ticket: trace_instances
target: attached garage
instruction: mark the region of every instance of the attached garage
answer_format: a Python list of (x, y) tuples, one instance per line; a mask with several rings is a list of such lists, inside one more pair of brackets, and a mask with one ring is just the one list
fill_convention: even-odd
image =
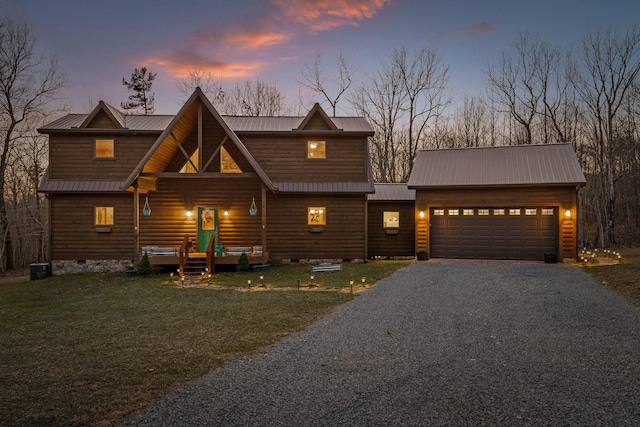
[(585, 179), (571, 144), (535, 145), (442, 150), (427, 150), (419, 152), (408, 185), (409, 189), (416, 189), (416, 251), (426, 251), (435, 258), (507, 259), (516, 260), (544, 260), (546, 256), (556, 257), (560, 260), (577, 258), (577, 222), (578, 214), (577, 197), (578, 189), (585, 184)]

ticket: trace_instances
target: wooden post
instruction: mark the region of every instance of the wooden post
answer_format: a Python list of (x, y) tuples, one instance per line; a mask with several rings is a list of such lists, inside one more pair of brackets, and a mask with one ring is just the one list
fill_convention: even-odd
[(134, 204), (133, 202), (134, 212), (134, 247), (133, 258), (134, 266), (137, 266), (139, 261), (138, 257), (139, 245), (140, 234), (139, 225), (139, 197), (138, 180), (136, 179), (133, 184), (134, 191), (133, 192)]
[(261, 234), (261, 238), (262, 250), (263, 250), (262, 255), (262, 260), (263, 264), (266, 262), (265, 257), (268, 251), (266, 239), (266, 212), (267, 204), (266, 199), (267, 193), (264, 184), (261, 187), (261, 212), (262, 220), (261, 228), (262, 226)]

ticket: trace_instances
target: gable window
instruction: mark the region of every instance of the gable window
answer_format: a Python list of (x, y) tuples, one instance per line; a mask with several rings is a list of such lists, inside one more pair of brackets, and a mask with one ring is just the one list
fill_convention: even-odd
[(114, 224), (114, 207), (95, 207), (95, 226), (110, 226)]
[(238, 165), (231, 156), (227, 150), (223, 147), (221, 147), (220, 154), (220, 173), (242, 173), (242, 171)]
[(308, 225), (326, 225), (326, 209), (323, 207), (308, 207)]
[(383, 212), (383, 227), (386, 228), (399, 228), (399, 212), (385, 212), (387, 211)]
[(114, 143), (114, 139), (95, 139), (95, 158), (114, 158), (114, 150), (115, 152)]
[(196, 148), (192, 155), (191, 154), (190, 158), (183, 166), (180, 170), (179, 173), (185, 174), (186, 173), (196, 173), (197, 171), (197, 167), (199, 155), (199, 150), (200, 149)]
[(325, 141), (308, 141), (307, 159), (326, 159), (325, 145)]

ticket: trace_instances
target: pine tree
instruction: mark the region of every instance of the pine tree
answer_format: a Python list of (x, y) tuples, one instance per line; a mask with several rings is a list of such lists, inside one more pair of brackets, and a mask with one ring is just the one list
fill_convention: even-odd
[(130, 81), (126, 81), (124, 77), (121, 83), (127, 87), (128, 91), (133, 92), (128, 98), (128, 102), (122, 102), (121, 107), (125, 110), (132, 110), (141, 109), (144, 115), (153, 114), (154, 112), (154, 94), (150, 93), (152, 85), (157, 73), (147, 72), (147, 67), (141, 67), (140, 69), (136, 68), (132, 74)]
[(239, 271), (249, 271), (251, 268), (248, 258), (247, 254), (243, 252), (240, 256), (239, 259), (237, 267), (238, 272)]
[(138, 274), (142, 276), (146, 276), (152, 274), (153, 270), (152, 266), (151, 266), (149, 258), (147, 253), (146, 250), (143, 256), (138, 265)]

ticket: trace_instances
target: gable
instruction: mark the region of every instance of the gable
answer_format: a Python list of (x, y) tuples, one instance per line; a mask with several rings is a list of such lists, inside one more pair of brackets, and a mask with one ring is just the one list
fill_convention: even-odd
[(126, 187), (131, 186), (136, 178), (146, 175), (155, 179), (165, 173), (178, 173), (193, 155), (197, 149), (196, 174), (214, 173), (220, 171), (220, 148), (224, 145), (236, 164), (244, 171), (254, 171), (263, 181), (268, 189), (275, 190), (274, 185), (237, 136), (227, 125), (198, 87), (167, 128), (156, 141), (152, 147), (126, 181)]
[(92, 120), (83, 127), (88, 128), (111, 129), (117, 129), (118, 127), (107, 114), (103, 111), (99, 111), (92, 119)]
[(302, 121), (296, 130), (339, 130), (335, 124), (323, 110), (317, 102)]

